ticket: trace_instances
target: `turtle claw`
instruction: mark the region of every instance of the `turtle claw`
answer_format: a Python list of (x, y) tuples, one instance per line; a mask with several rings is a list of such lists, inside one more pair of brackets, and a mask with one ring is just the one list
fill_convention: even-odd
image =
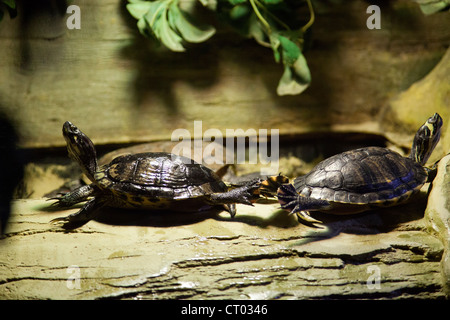
[(99, 211), (96, 211), (104, 205), (104, 201), (98, 201), (94, 198), (87, 202), (79, 211), (65, 217), (56, 218), (50, 221), (51, 224), (60, 226), (66, 229), (74, 229), (79, 227), (83, 225), (95, 217), (95, 214)]
[(301, 220), (310, 224), (315, 224), (315, 223), (319, 224), (323, 224), (323, 221), (318, 220), (310, 216), (309, 212), (305, 211), (297, 211), (296, 214), (298, 219)]
[(249, 183), (242, 187), (243, 189), (242, 195), (244, 196), (249, 203), (247, 204), (252, 205), (250, 200), (254, 200), (258, 198), (259, 198), (261, 185), (263, 181), (262, 180), (258, 178), (251, 181)]
[(238, 197), (237, 202), (243, 204), (251, 206), (254, 206), (252, 200), (255, 200), (259, 198), (259, 189), (261, 185), (261, 181), (262, 180), (258, 179), (238, 189), (235, 189), (240, 191)]
[(239, 200), (239, 203), (251, 206), (254, 206), (250, 199), (254, 198), (253, 197), (253, 195), (249, 193), (247, 194), (242, 194)]
[(75, 218), (74, 217), (76, 216), (69, 215), (69, 216), (52, 219), (49, 223), (57, 227), (64, 228), (62, 229), (68, 230), (72, 230), (81, 226), (85, 224), (88, 220), (79, 220), (79, 221)]
[(46, 201), (50, 201), (57, 200), (54, 203), (50, 204), (50, 207), (57, 208), (65, 207), (65, 204), (64, 206), (61, 200), (63, 198), (59, 197), (53, 197), (51, 198), (46, 199)]
[(50, 207), (57, 208), (64, 208), (71, 207), (74, 203), (67, 201), (67, 197), (65, 196), (68, 194), (61, 194), (61, 195), (53, 197), (46, 199), (46, 201), (55, 201), (54, 203), (50, 204)]
[(69, 227), (72, 223), (70, 216), (65, 216), (67, 217), (63, 217), (52, 219), (49, 223), (54, 226), (66, 229), (71, 229), (73, 228)]
[(48, 198), (47, 201), (56, 200), (50, 207), (63, 208), (68, 208), (73, 206), (76, 204), (87, 200), (89, 196), (91, 196), (94, 190), (90, 185), (84, 185), (70, 192), (66, 193), (60, 193), (55, 196)]
[(61, 218), (56, 218), (51, 220), (50, 223), (51, 224), (57, 226), (62, 226), (70, 222), (70, 221), (69, 217), (59, 217)]
[[(252, 200), (254, 201), (259, 198), (258, 190), (260, 187), (261, 181), (260, 179), (256, 179), (246, 183), (246, 184), (240, 187), (231, 190), (227, 192), (219, 193), (215, 193), (211, 194), (211, 203), (215, 204), (219, 204), (226, 205), (225, 207), (227, 210), (227, 205), (239, 203), (239, 204), (243, 204), (253, 206)], [(234, 215), (233, 210), (228, 210), (233, 217)]]
[(223, 205), (226, 211), (230, 213), (231, 218), (235, 218), (234, 217), (236, 214), (236, 205), (234, 204), (225, 204)]

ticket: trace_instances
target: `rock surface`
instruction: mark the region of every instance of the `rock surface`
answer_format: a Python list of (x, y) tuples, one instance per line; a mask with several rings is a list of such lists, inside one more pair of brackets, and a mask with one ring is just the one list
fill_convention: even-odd
[[(411, 132), (418, 129), (417, 124), (425, 119), (435, 112), (438, 112), (444, 120), (444, 125), (441, 140), (431, 158), (430, 162), (438, 161), (442, 156), (450, 151), (450, 127), (448, 124), (450, 117), (450, 109), (448, 103), (450, 99), (450, 50), (449, 48), (441, 60), (427, 76), (413, 84), (408, 89), (391, 99), (389, 109), (384, 116), (383, 122), (395, 126), (405, 126), (411, 128)], [(392, 136), (391, 139), (399, 143), (403, 143), (409, 147), (411, 140), (404, 137)], [(387, 131), (396, 131), (394, 128)]]
[(425, 198), (423, 194), (411, 204), (393, 209), (347, 217), (333, 217), (319, 216), (327, 225), (322, 229), (315, 229), (299, 224), (294, 217), (277, 209), (277, 204), (257, 204), (253, 207), (239, 205), (236, 217), (232, 220), (227, 213), (177, 214), (149, 214), (108, 209), (99, 218), (72, 232), (66, 232), (49, 224), (51, 219), (74, 212), (76, 208), (64, 211), (52, 211), (45, 200), (19, 200), (14, 202), (14, 212), (5, 238), (0, 241), (0, 299), (7, 299), (297, 299), (319, 299), (444, 298), (446, 294), (441, 269), (441, 259), (446, 249), (441, 240), (428, 232), (426, 220), (423, 215)]
[(276, 203), (259, 203), (252, 207), (238, 205), (238, 213), (233, 220), (224, 212), (150, 214), (146, 213), (106, 209), (99, 218), (69, 233), (48, 223), (52, 219), (75, 212), (78, 208), (60, 211), (49, 208), (50, 203), (41, 199), (21, 199), (13, 202), (13, 213), (5, 237), (0, 240), (0, 299), (291, 299), (356, 299), (449, 298), (450, 260), (449, 253), (450, 223), (450, 155), (439, 161), (438, 171), (427, 200), (429, 185), (425, 185), (417, 198), (407, 205), (351, 216), (331, 216), (315, 212), (314, 217), (325, 222), (323, 228), (312, 228), (298, 223), (294, 217), (279, 209)]
[(441, 239), (445, 249), (442, 261), (442, 271), (445, 283), (445, 288), (447, 296), (450, 294), (450, 155), (448, 155), (440, 160), (438, 167), (438, 174), (436, 178), (433, 182), (433, 188), (430, 194), (426, 211), (426, 217), (432, 232)]
[[(147, 50), (145, 40), (138, 37), (134, 21), (130, 24), (125, 17), (124, 7), (111, 0), (102, 3), (82, 0), (78, 4), (82, 8), (83, 26), (80, 31), (67, 31), (64, 26), (65, 15), (42, 20), (43, 10), (24, 26), (23, 15), (12, 21), (4, 18), (0, 32), (0, 65), (6, 71), (0, 74), (2, 111), (7, 112), (20, 127), (22, 146), (31, 148), (62, 146), (61, 125), (66, 120), (74, 121), (99, 144), (157, 140), (167, 140), (176, 128), (186, 128), (192, 133), (194, 120), (204, 120), (203, 131), (214, 127), (223, 132), (228, 128), (278, 128), (281, 136), (322, 132), (366, 132), (380, 134), (393, 131), (389, 139), (402, 146), (410, 146), (412, 135), (426, 118), (437, 111), (448, 121), (448, 81), (450, 63), (448, 13), (424, 17), (417, 6), (409, 1), (386, 2), (382, 5), (383, 25), (381, 30), (366, 29), (367, 2), (362, 0), (316, 13), (314, 44), (306, 56), (314, 77), (311, 87), (298, 97), (278, 97), (273, 93), (281, 71), (270, 53), (248, 40), (238, 40), (225, 34), (191, 50), (182, 57), (176, 54)], [(49, 224), (50, 220), (79, 210), (52, 211), (43, 199), (16, 200), (5, 238), (0, 240), (0, 299), (357, 299), (448, 298), (450, 294), (449, 218), (449, 157), (442, 160), (427, 203), (425, 185), (420, 196), (409, 205), (348, 217), (316, 216), (325, 222), (324, 229), (314, 229), (300, 224), (275, 204), (258, 204), (254, 207), (238, 206), (238, 214), (233, 220), (225, 213), (179, 214), (151, 214), (106, 210), (99, 218), (72, 232), (66, 232)], [(55, 169), (53, 160), (49, 167), (29, 166), (27, 170), (34, 175), (32, 197), (41, 197), (45, 192), (41, 176), (51, 174), (56, 185), (62, 181), (54, 171), (65, 170), (64, 164)], [(446, 126), (436, 157), (448, 152), (450, 127)]]

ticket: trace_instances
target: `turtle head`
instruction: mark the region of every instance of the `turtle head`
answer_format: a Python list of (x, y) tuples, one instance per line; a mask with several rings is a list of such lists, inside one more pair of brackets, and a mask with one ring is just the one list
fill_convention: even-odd
[(77, 161), (86, 176), (93, 182), (95, 181), (94, 174), (97, 169), (97, 160), (95, 147), (92, 141), (82, 132), (74, 125), (71, 122), (67, 121), (64, 124), (62, 129), (64, 138), (66, 141), (68, 153), (70, 158)]
[(426, 121), (419, 129), (415, 135), (411, 151), (410, 158), (417, 162), (423, 166), (426, 163), (438, 142), (439, 142), (443, 121), (439, 114), (436, 113)]

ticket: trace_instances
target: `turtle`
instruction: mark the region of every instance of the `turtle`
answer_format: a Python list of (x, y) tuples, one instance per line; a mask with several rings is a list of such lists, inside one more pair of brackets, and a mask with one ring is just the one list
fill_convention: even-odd
[(216, 206), (222, 206), (233, 218), (236, 213), (235, 203), (253, 205), (252, 201), (259, 197), (260, 179), (252, 179), (238, 187), (232, 189), (224, 183), (213, 170), (186, 157), (165, 152), (148, 152), (124, 155), (116, 157), (108, 164), (98, 166), (95, 146), (88, 136), (70, 122), (66, 121), (63, 126), (63, 136), (66, 142), (69, 157), (78, 162), (83, 172), (91, 183), (87, 185), (83, 185), (72, 191), (50, 199), (58, 200), (52, 205), (58, 207), (71, 207), (78, 203), (86, 201), (83, 207), (77, 212), (68, 216), (54, 219), (50, 222), (70, 229), (81, 226), (94, 218), (101, 208), (107, 206), (111, 207), (165, 211), (165, 210), (192, 212), (206, 210)]
[(355, 149), (334, 155), (320, 162), (307, 174), (294, 179), (293, 183), (280, 185), (277, 192), (277, 197), (282, 209), (297, 215), (300, 221), (312, 224), (322, 222), (311, 217), (309, 212), (316, 211), (339, 215), (354, 214), (380, 207), (394, 206), (405, 202), (418, 192), (423, 185), (433, 179), (435, 175), (435, 170), (424, 167), (432, 152), (439, 141), (443, 121), (439, 114), (435, 112), (419, 129), (415, 135), (410, 154), (405, 157), (396, 152), (386, 148), (373, 146)]

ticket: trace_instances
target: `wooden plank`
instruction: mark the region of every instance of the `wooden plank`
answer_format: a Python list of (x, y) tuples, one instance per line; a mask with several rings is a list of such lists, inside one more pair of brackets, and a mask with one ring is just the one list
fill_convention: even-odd
[[(279, 129), (280, 134), (299, 134), (325, 130), (331, 131), (338, 126), (360, 130), (360, 123), (371, 123), (377, 134), (383, 131), (377, 124), (391, 98), (428, 73), (443, 55), (449, 42), (448, 13), (425, 18), (415, 4), (405, 1), (383, 7), (383, 26), (381, 30), (368, 30), (365, 25), (367, 2), (357, 0), (348, 6), (332, 6), (328, 12), (318, 13), (314, 29), (314, 39), (310, 50), (305, 53), (313, 76), (312, 86), (300, 96), (277, 97), (275, 90), (282, 71), (281, 65), (274, 63), (271, 50), (259, 46), (252, 41), (239, 39), (231, 32), (221, 32), (206, 43), (193, 46), (184, 54), (156, 51), (136, 32), (134, 20), (128, 17), (125, 8), (115, 1), (98, 2), (81, 1), (79, 5), (82, 11), (82, 30), (65, 30), (61, 35), (49, 34), (51, 28), (38, 23), (34, 32), (32, 24), (39, 20), (34, 16), (26, 30), (21, 29), (21, 20), (3, 21), (0, 33), (0, 67), (5, 71), (0, 74), (0, 92), (2, 109), (18, 124), (23, 147), (63, 146), (60, 132), (62, 123), (67, 120), (73, 121), (91, 136), (96, 143), (138, 142), (152, 140), (169, 140), (173, 131), (178, 128), (192, 129), (194, 120), (203, 120), (205, 129), (215, 128), (224, 132), (227, 128)], [(68, 15), (62, 15), (59, 21), (52, 21), (56, 25), (63, 25)], [(400, 133), (408, 137), (412, 133), (399, 128)]]

